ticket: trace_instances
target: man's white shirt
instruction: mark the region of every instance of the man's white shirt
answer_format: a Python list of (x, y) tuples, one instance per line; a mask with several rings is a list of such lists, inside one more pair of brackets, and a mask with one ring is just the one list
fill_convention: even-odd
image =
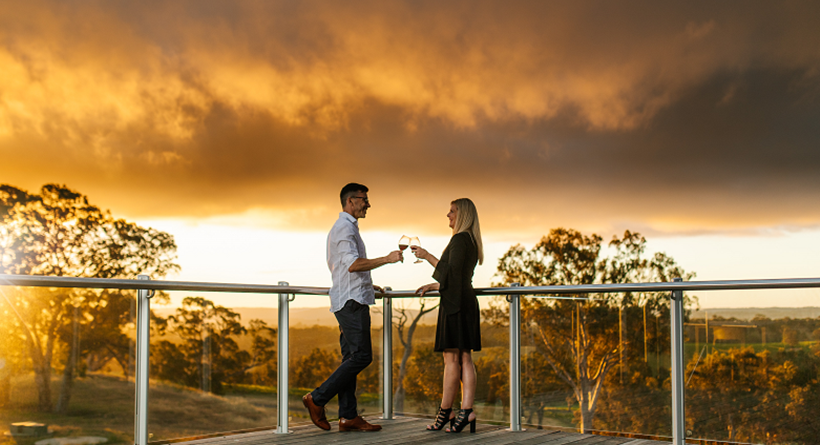
[(347, 300), (353, 300), (362, 304), (371, 305), (375, 303), (375, 295), (370, 271), (358, 272), (348, 272), (349, 267), (359, 258), (367, 258), (364, 243), (360, 235), (356, 218), (346, 212), (341, 212), (338, 219), (329, 232), (327, 240), (327, 263), (332, 276), (332, 286), (330, 290), (331, 312), (337, 312), (343, 307)]

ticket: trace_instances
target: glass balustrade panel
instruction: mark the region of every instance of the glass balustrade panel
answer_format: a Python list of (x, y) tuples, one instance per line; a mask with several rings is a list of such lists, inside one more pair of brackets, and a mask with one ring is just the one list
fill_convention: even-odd
[(133, 443), (135, 394), (134, 377), (135, 291), (67, 288), (14, 287), (0, 284), (0, 405), (0, 424), (6, 427), (25, 422), (32, 422), (37, 425), (10, 428), (14, 434), (34, 434), (34, 437), (20, 436), (17, 441), (83, 436), (102, 437), (109, 443)]
[(820, 289), (791, 289), (697, 292), (698, 304), (688, 317), (685, 326), (686, 348), (686, 384), (685, 388), (686, 426), (689, 439), (749, 443), (814, 443), (820, 428), (820, 386), (816, 377), (820, 364), (820, 293)]
[(671, 437), (671, 394), (668, 384), (671, 362), (670, 358), (669, 293), (647, 294), (582, 294), (557, 297), (529, 297), (522, 299), (521, 333), (522, 423), (525, 428), (553, 428), (579, 432), (664, 440)]
[[(330, 310), (327, 296), (298, 295), (292, 304), (290, 320), (289, 401), (292, 425), (311, 424), (308, 413), (302, 402), (302, 397), (315, 389), (330, 376), (343, 360), (340, 345), (340, 330), (335, 316)], [(382, 328), (383, 320), (381, 302), (377, 301), (376, 305), (370, 306), (371, 326), (371, 340), (373, 352), (373, 362), (359, 374), (357, 381), (357, 403), (359, 414), (368, 420), (377, 423), (382, 413), (382, 385), (383, 379), (382, 356)], [(327, 417), (331, 424), (332, 430), (336, 430), (339, 417), (338, 397), (334, 397), (325, 405)]]
[(277, 295), (259, 295), (259, 305), (254, 307), (237, 307), (233, 305), (234, 295), (221, 293), (168, 292), (168, 298), (152, 300), (152, 315), (148, 429), (150, 442), (210, 435), (219, 433), (261, 429), (275, 429), (277, 425), (277, 372), (278, 328)]
[(482, 350), (473, 354), (473, 361), (476, 367), (477, 381), (474, 409), (477, 413), (477, 417), (481, 422), (508, 425), (510, 420), (509, 413), (510, 394), (509, 389), (509, 368), (510, 352), (509, 319), (507, 309), (509, 304), (503, 296), (479, 297), (479, 304), (481, 311), (481, 324)]
[[(394, 407), (396, 415), (435, 417), (442, 400), (444, 365), (443, 353), (434, 351), (439, 299), (404, 298), (393, 300), (393, 369)], [(509, 401), (507, 381), (509, 353), (508, 338), (508, 328), (495, 324), (497, 320), (487, 319), (484, 314), (497, 297), (480, 297), (479, 304), (481, 311), (481, 333), (482, 349), (471, 354), (477, 374), (476, 394), (473, 408), (481, 422), (507, 422)], [(461, 405), (461, 390), (456, 395), (453, 405), (457, 410)]]
[(434, 415), (440, 403), (441, 393), (441, 375), (443, 365), (441, 353), (434, 351), (435, 327), (439, 301), (437, 298), (393, 298), (392, 303), (392, 392), (394, 416), (421, 416)]

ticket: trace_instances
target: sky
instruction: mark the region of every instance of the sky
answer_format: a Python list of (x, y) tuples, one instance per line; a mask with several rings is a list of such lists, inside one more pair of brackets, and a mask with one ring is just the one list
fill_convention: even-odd
[[(329, 285), (323, 241), (339, 210), (338, 191), (347, 181), (367, 184), (373, 207), (360, 225), (371, 257), (387, 254), (402, 234), (415, 235), (434, 253), (444, 248), (450, 235), (445, 215), (451, 200), (468, 196), (478, 205), (488, 260), (476, 270), (475, 286), (490, 285), (498, 259), (513, 244), (530, 247), (552, 228), (567, 227), (609, 238), (628, 229), (645, 235), (650, 251), (665, 251), (700, 280), (820, 276), (820, 3), (812, 1), (566, 2), (412, 1), (15, 1), (0, 0), (0, 181), (34, 192), (45, 183), (63, 183), (119, 217), (168, 231), (176, 237), (182, 271), (171, 279), (208, 281)], [(703, 307), (820, 305), (818, 290), (735, 294), (701, 298)], [(430, 280), (430, 266), (406, 262), (373, 271), (375, 280), (398, 289), (412, 289)], [(260, 297), (234, 296), (234, 306), (255, 306)]]

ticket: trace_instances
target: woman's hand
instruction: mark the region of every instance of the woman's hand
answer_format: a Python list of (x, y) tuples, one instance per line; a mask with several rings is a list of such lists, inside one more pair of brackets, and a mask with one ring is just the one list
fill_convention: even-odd
[(410, 247), (414, 255), (419, 259), (426, 260), (429, 254), (429, 252), (423, 248), (419, 246), (412, 246)]
[(423, 297), (426, 293), (433, 291), (438, 291), (439, 289), (439, 283), (435, 282), (437, 283), (433, 283), (425, 285), (417, 289), (416, 294), (418, 294)]
[(423, 248), (419, 246), (411, 246), (411, 249), (417, 258), (428, 261), (433, 267), (436, 267), (439, 261), (436, 257)]

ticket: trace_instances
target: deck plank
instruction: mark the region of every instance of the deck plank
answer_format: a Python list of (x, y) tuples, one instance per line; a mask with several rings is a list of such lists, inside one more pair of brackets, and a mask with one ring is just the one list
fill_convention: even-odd
[(383, 430), (379, 432), (338, 432), (338, 422), (331, 423), (332, 431), (324, 431), (311, 424), (300, 423), (291, 426), (289, 434), (276, 434), (273, 430), (224, 435), (179, 442), (173, 445), (295, 445), (310, 444), (335, 445), (440, 444), (454, 445), (458, 444), (477, 443), (489, 445), (668, 445), (668, 442), (575, 433), (548, 429), (530, 429), (518, 432), (511, 432), (505, 426), (482, 424), (478, 424), (476, 433), (471, 433), (467, 430), (457, 434), (426, 430), (426, 425), (430, 423), (430, 419), (405, 417), (401, 416), (391, 420), (368, 418), (369, 422), (383, 425)]

